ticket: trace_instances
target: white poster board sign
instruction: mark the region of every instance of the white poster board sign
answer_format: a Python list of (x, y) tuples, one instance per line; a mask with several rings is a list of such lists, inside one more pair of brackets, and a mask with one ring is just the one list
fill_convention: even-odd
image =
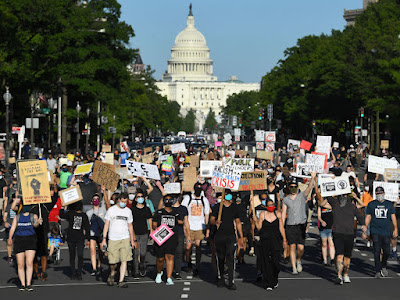
[(239, 136), (240, 138), (241, 134), (241, 129), (239, 128), (235, 128), (234, 131), (234, 136)]
[(224, 188), (234, 190), (238, 190), (239, 188), (241, 177), (241, 171), (237, 171), (235, 170), (230, 166), (216, 166), (212, 173), (212, 186)]
[(185, 152), (187, 152), (186, 147), (184, 143), (181, 143), (177, 144), (172, 144), (170, 145), (170, 149), (172, 154), (177, 154), (181, 152), (187, 153)]
[(297, 146), (297, 148), (300, 148), (301, 141), (299, 140), (288, 139), (287, 148), (289, 150), (293, 149), (293, 146)]
[(160, 175), (158, 169), (156, 165), (146, 164), (128, 160), (125, 162), (127, 163), (126, 167), (128, 171), (128, 174), (133, 175), (136, 177), (143, 177), (158, 180), (160, 180)]
[(376, 199), (375, 189), (378, 187), (383, 187), (383, 188), (385, 192), (385, 200), (387, 200), (393, 202), (397, 202), (397, 201), (399, 197), (399, 184), (395, 183), (384, 182), (380, 181), (374, 181), (373, 184), (373, 199)]
[(339, 142), (334, 142), (333, 144), (333, 148), (337, 148), (338, 150), (339, 146)]
[(303, 163), (298, 163), (296, 169), (296, 177), (305, 178), (311, 178), (311, 172), (322, 173), (323, 171), (323, 169), (319, 168), (321, 167), (316, 165)]
[(217, 166), (222, 166), (223, 161), (211, 161), (201, 160), (200, 163), (200, 177), (210, 178), (212, 177), (212, 173), (216, 165)]
[(397, 160), (393, 160), (385, 158), (379, 157), (373, 155), (369, 155), (368, 160), (368, 172), (381, 174), (383, 175), (385, 171), (386, 168), (391, 169), (389, 168), (396, 169), (398, 164)]
[(307, 153), (306, 156), (305, 163), (309, 165), (313, 165), (317, 167), (320, 171), (317, 173), (322, 173), (324, 169), (325, 165), (325, 157), (324, 155), (320, 155)]
[(234, 170), (245, 172), (250, 172), (254, 171), (254, 163), (255, 159), (249, 158), (230, 158), (224, 157), (223, 160), (223, 164), (224, 166), (228, 166), (232, 168)]
[(330, 155), (330, 151), (332, 142), (332, 136), (317, 136), (316, 148), (316, 152), (323, 153), (327, 154), (329, 158)]
[(255, 138), (256, 142), (263, 142), (264, 140), (265, 134), (264, 136), (265, 132), (262, 130), (255, 130)]
[(167, 160), (170, 155), (166, 154), (164, 155), (160, 155), (159, 160), (162, 162)]
[(346, 194), (350, 194), (351, 190), (348, 176), (342, 176), (338, 177), (326, 178), (321, 178), (319, 182), (321, 189), (321, 196), (324, 197), (328, 197)]
[(181, 184), (179, 183), (169, 183), (164, 185), (164, 191), (168, 194), (180, 194), (181, 192)]

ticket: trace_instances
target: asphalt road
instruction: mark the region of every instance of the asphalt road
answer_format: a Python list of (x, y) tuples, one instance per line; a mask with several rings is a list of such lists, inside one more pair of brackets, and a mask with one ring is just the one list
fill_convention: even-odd
[[(120, 289), (115, 286), (109, 287), (105, 284), (106, 274), (98, 278), (90, 276), (91, 269), (88, 249), (85, 250), (85, 256), (83, 281), (71, 280), (68, 264), (68, 252), (65, 248), (61, 252), (62, 262), (59, 266), (50, 265), (48, 271), (49, 278), (44, 282), (38, 280), (34, 281), (34, 291), (28, 295), (36, 299), (44, 299), (48, 297), (60, 297), (70, 298), (82, 296), (94, 297), (98, 299), (110, 299), (118, 297), (145, 297), (149, 299), (248, 299), (256, 299), (256, 297), (268, 297), (268, 299), (370, 299), (393, 299), (398, 296), (400, 280), (400, 264), (396, 261), (390, 260), (388, 265), (389, 277), (382, 279), (374, 279), (373, 259), (372, 250), (365, 247), (364, 242), (359, 239), (354, 250), (350, 274), (352, 283), (338, 286), (333, 283), (335, 276), (335, 270), (321, 265), (318, 229), (312, 228), (311, 239), (307, 239), (303, 264), (304, 271), (298, 276), (291, 275), (291, 267), (287, 264), (281, 264), (279, 287), (271, 292), (264, 290), (256, 280), (255, 258), (245, 255), (246, 264), (237, 266), (235, 282), (238, 290), (234, 291), (216, 287), (215, 278), (210, 265), (210, 255), (205, 247), (200, 272), (200, 277), (194, 277), (187, 273), (182, 272), (183, 281), (175, 281), (175, 286), (166, 286), (165, 283), (159, 284), (154, 283), (155, 273), (154, 269), (155, 259), (149, 252), (147, 258), (148, 276), (135, 281), (130, 277), (125, 278), (130, 286), (126, 289)], [(16, 287), (18, 279), (15, 267), (8, 265), (6, 261), (5, 242), (0, 241), (0, 297), (10, 299), (26, 299), (28, 292), (20, 292)], [(105, 263), (103, 269), (108, 270)]]

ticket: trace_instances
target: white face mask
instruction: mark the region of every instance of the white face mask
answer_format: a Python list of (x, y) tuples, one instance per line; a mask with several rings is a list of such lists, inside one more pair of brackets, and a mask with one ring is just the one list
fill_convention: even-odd
[(378, 194), (380, 195), (376, 195), (376, 200), (380, 201), (378, 202), (383, 202), (385, 199), (385, 194)]
[(128, 195), (129, 199), (129, 200), (133, 201), (135, 197), (135, 194), (130, 194)]
[(110, 200), (110, 204), (113, 205), (115, 204), (114, 200)]
[(366, 192), (369, 192), (369, 186), (366, 186), (365, 189)]

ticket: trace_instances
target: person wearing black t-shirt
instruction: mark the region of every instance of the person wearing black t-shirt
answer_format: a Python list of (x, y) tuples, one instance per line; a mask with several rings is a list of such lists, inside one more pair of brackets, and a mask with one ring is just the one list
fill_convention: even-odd
[(165, 224), (175, 233), (171, 237), (160, 246), (154, 243), (156, 259), (157, 275), (155, 281), (157, 283), (162, 283), (162, 270), (164, 265), (164, 261), (166, 259), (167, 285), (173, 285), (172, 276), (173, 269), (174, 265), (174, 257), (175, 253), (178, 243), (177, 230), (178, 232), (178, 224), (182, 225), (184, 223), (183, 219), (176, 210), (171, 207), (175, 204), (178, 199), (173, 195), (166, 195), (164, 198), (164, 208), (157, 211), (154, 215), (152, 225), (155, 231), (160, 225)]
[(248, 200), (246, 201), (239, 196), (238, 193), (234, 193), (234, 197), (236, 201), (236, 204), (238, 208), (240, 221), (241, 221), (243, 234), (243, 246), (245, 246), (241, 249), (237, 249), (237, 260), (238, 264), (244, 264), (244, 255), (246, 251), (247, 241), (247, 240), (250, 235), (251, 226), (250, 222), (249, 213), (249, 205)]
[(322, 254), (323, 262), (324, 266), (328, 266), (328, 262), (327, 257), (328, 257), (327, 248), (329, 243), (330, 266), (334, 266), (335, 255), (335, 251), (332, 232), (333, 219), (332, 210), (325, 206), (318, 206), (318, 214), (319, 228), (322, 245)]
[[(215, 205), (213, 209), (210, 221), (212, 225), (216, 225), (218, 229), (215, 235), (215, 243), (217, 255), (218, 277), (218, 287), (222, 287), (225, 285), (224, 272), (224, 265), (227, 264), (228, 270), (228, 283), (227, 288), (233, 290), (237, 289), (234, 283), (234, 257), (236, 237), (234, 222), (235, 223), (238, 236), (239, 247), (243, 249), (243, 238), (242, 225), (239, 216), (239, 212), (236, 204), (232, 202), (233, 195), (230, 190), (226, 190), (225, 197), (223, 202)], [(218, 220), (219, 211), (220, 205), (223, 205), (222, 211), (221, 220)]]
[[(184, 245), (186, 240), (190, 244), (190, 228), (188, 218), (188, 209), (184, 206), (179, 203), (177, 200), (173, 206), (173, 208), (179, 215), (180, 219), (184, 220), (182, 225), (178, 223), (177, 230), (177, 235), (178, 241), (175, 253), (174, 260), (174, 270), (173, 277), (177, 280), (181, 280), (182, 278), (180, 274), (181, 272), (182, 264), (184, 253)], [(178, 198), (180, 195), (174, 195)]]

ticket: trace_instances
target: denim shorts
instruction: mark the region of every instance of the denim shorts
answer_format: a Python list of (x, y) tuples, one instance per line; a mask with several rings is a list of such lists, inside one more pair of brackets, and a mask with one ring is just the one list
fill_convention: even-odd
[(324, 230), (320, 230), (320, 237), (323, 238), (327, 238), (332, 237), (332, 229), (322, 229)]

